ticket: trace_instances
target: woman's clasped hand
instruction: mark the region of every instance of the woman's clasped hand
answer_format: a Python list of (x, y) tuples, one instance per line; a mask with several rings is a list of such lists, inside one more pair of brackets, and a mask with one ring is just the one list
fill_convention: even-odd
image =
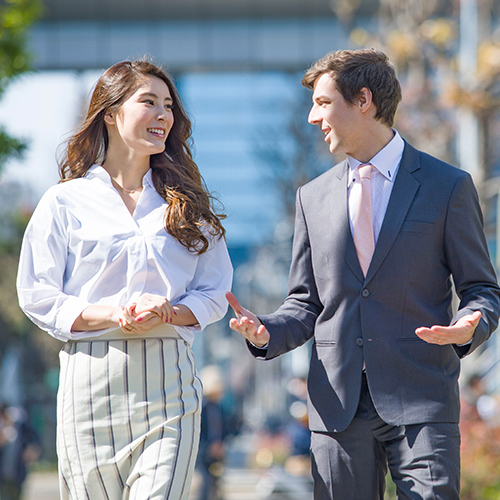
[(143, 334), (163, 323), (172, 324), (177, 313), (171, 303), (165, 297), (158, 295), (149, 293), (145, 293), (135, 301), (127, 305), (121, 307), (121, 315), (119, 318), (119, 323), (122, 330), (126, 333)]

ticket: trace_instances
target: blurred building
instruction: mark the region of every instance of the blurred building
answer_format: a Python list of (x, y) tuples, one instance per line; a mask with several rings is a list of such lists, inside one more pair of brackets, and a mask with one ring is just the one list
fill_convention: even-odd
[[(34, 206), (48, 187), (57, 182), (56, 150), (80, 120), (93, 85), (102, 71), (116, 62), (146, 55), (162, 65), (173, 75), (194, 126), (195, 158), (210, 190), (219, 197), (225, 208), (228, 245), (235, 268), (242, 269), (236, 273), (235, 286), (246, 295), (247, 303), (260, 309), (273, 307), (285, 294), (291, 235), (290, 227), (275, 233), (275, 228), (285, 216), (282, 200), (283, 195), (270, 180), (263, 155), (293, 149), (293, 139), (287, 134), (291, 122), (303, 124), (303, 128), (312, 129), (306, 120), (310, 96), (300, 83), (301, 77), (309, 65), (327, 52), (348, 46), (349, 19), (340, 20), (329, 0), (90, 0), (81, 3), (63, 0), (44, 0), (44, 17), (30, 30), (30, 46), (35, 73), (24, 76), (8, 89), (0, 110), (0, 120), (14, 136), (28, 138), (29, 147), (24, 159), (10, 161), (2, 177), (3, 182), (17, 181), (25, 185), (26, 206)], [(258, 366), (245, 351), (244, 343), (227, 329), (227, 320), (208, 329), (196, 341), (194, 347), (199, 367), (214, 361), (233, 373), (235, 399), (257, 422), (272, 414), (286, 415), (287, 375), (303, 375), (308, 365), (307, 348), (284, 359)], [(361, 16), (367, 24), (378, 7), (378, 2), (362, 0)], [(261, 246), (271, 248), (258, 256), (258, 264), (247, 262)], [(249, 382), (255, 388), (267, 386), (265, 391), (256, 390), (248, 397)], [(27, 114), (19, 103), (29, 104)]]
[[(31, 48), (34, 54), (34, 67), (38, 72), (47, 74), (62, 73), (72, 81), (64, 83), (73, 87), (73, 98), (85, 99), (100, 71), (121, 60), (149, 55), (174, 75), (182, 96), (193, 119), (196, 158), (210, 189), (219, 193), (228, 214), (227, 226), (230, 247), (236, 248), (263, 243), (279, 219), (279, 205), (272, 187), (263, 181), (262, 166), (255, 154), (256, 144), (268, 128), (285, 128), (286, 110), (302, 91), (300, 83), (301, 75), (312, 62), (329, 51), (346, 46), (348, 31), (335, 14), (330, 0), (151, 0), (91, 0), (83, 2), (68, 2), (64, 0), (44, 0), (45, 16), (31, 31)], [(369, 16), (376, 11), (378, 2), (364, 0), (363, 14)], [(50, 169), (53, 165), (43, 165), (43, 169)], [(299, 116), (306, 125), (305, 116)]]
[[(55, 156), (56, 148), (78, 123), (93, 84), (104, 69), (119, 61), (149, 55), (173, 75), (194, 125), (195, 158), (209, 189), (219, 197), (225, 208), (228, 245), (236, 271), (235, 286), (243, 297), (243, 301), (258, 312), (269, 312), (284, 295), (291, 229), (287, 226), (282, 194), (266, 175), (269, 163), (263, 160), (263, 153), (271, 157), (278, 151), (293, 150), (294, 144), (288, 130), (293, 121), (311, 129), (306, 120), (307, 106), (300, 110), (300, 104), (311, 98), (300, 84), (301, 76), (311, 63), (329, 51), (352, 46), (349, 37), (353, 25), (375, 28), (381, 0), (92, 0), (71, 2), (64, 0), (43, 0), (46, 10), (43, 18), (30, 32), (30, 45), (35, 73), (21, 78), (8, 92), (2, 102), (0, 119), (14, 135), (29, 138), (30, 146), (24, 159), (11, 161), (2, 177), (27, 183), (28, 203), (35, 204), (43, 192), (58, 180)], [(283, 372), (302, 377), (308, 369), (307, 350), (299, 350), (284, 359), (260, 365), (250, 381), (245, 374), (254, 369), (255, 364), (245, 352), (239, 365), (232, 367), (234, 378), (245, 395), (250, 382), (256, 389), (266, 384), (266, 394), (257, 392), (247, 409), (257, 421), (270, 413), (282, 414), (285, 408), (286, 380), (280, 379)], [(194, 342), (201, 364), (216, 362), (229, 367), (237, 351), (223, 321)], [(443, 13), (456, 1), (442, 0)], [(29, 104), (28, 113), (19, 111), (21, 102)], [(264, 249), (255, 257), (256, 248)]]

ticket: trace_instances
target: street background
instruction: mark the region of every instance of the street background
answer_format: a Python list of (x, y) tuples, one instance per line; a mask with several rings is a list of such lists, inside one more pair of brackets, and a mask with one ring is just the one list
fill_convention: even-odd
[[(15, 280), (21, 238), (27, 221), (43, 192), (58, 181), (56, 161), (60, 145), (80, 121), (93, 85), (104, 69), (124, 59), (148, 56), (172, 74), (192, 120), (195, 159), (209, 188), (225, 206), (228, 249), (235, 268), (234, 292), (247, 307), (259, 314), (273, 311), (285, 297), (290, 259), (296, 187), (334, 165), (321, 133), (306, 122), (312, 95), (299, 84), (306, 67), (329, 51), (347, 48), (376, 47), (384, 50), (395, 64), (404, 91), (395, 126), (414, 146), (472, 173), (481, 199), (489, 248), (498, 271), (500, 263), (500, 0), (168, 0), (89, 0), (81, 3), (64, 0), (0, 0), (0, 401), (15, 418), (7, 428), (24, 424), (33, 431), (28, 477), (23, 500), (56, 498), (55, 452), (55, 399), (57, 390), (60, 343), (34, 327), (17, 307)], [(273, 362), (256, 362), (249, 354), (244, 341), (228, 328), (228, 317), (197, 336), (193, 347), (199, 371), (211, 365), (221, 371), (225, 389), (220, 405), (228, 421), (225, 462), (218, 465), (223, 499), (306, 499), (311, 490), (308, 462), (304, 383), (308, 370), (309, 344)], [(494, 334), (482, 349), (464, 361), (461, 379), (462, 403), (462, 500), (500, 499), (500, 337)], [(389, 479), (387, 499), (395, 496)]]

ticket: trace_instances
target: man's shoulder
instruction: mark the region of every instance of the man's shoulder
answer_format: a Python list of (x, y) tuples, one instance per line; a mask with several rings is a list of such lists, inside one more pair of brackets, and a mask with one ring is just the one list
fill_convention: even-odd
[(308, 182), (299, 189), (308, 191), (317, 192), (318, 189), (322, 189), (326, 187), (331, 185), (331, 182), (341, 179), (346, 170), (347, 166), (346, 160), (343, 160), (332, 167), (323, 173)]
[(440, 177), (444, 180), (458, 179), (465, 176), (470, 176), (469, 173), (451, 164), (428, 153), (420, 150), (405, 141), (405, 146), (401, 165), (409, 170), (419, 171), (423, 179), (437, 181)]

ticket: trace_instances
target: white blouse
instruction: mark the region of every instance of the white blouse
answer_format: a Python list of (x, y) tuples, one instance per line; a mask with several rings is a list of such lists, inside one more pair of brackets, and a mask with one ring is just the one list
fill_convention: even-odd
[(112, 184), (109, 174), (102, 166), (94, 165), (83, 178), (76, 179), (53, 186), (45, 193), (35, 210), (26, 230), (21, 251), (17, 283), (19, 302), (22, 309), (33, 322), (53, 336), (63, 341), (93, 337), (109, 332), (114, 329), (84, 332), (71, 332), (72, 324), (87, 306), (96, 304), (111, 306), (127, 305), (146, 292), (165, 296), (173, 305), (182, 304), (188, 307), (197, 319), (198, 325), (191, 327), (174, 326), (178, 333), (190, 344), (194, 338), (194, 332), (223, 317), (228, 308), (224, 293), (231, 289), (232, 267), (224, 240), (218, 238), (211, 241), (210, 248), (201, 255), (190, 252), (163, 229), (166, 201), (155, 191), (150, 170), (143, 178), (143, 189), (132, 216)]

